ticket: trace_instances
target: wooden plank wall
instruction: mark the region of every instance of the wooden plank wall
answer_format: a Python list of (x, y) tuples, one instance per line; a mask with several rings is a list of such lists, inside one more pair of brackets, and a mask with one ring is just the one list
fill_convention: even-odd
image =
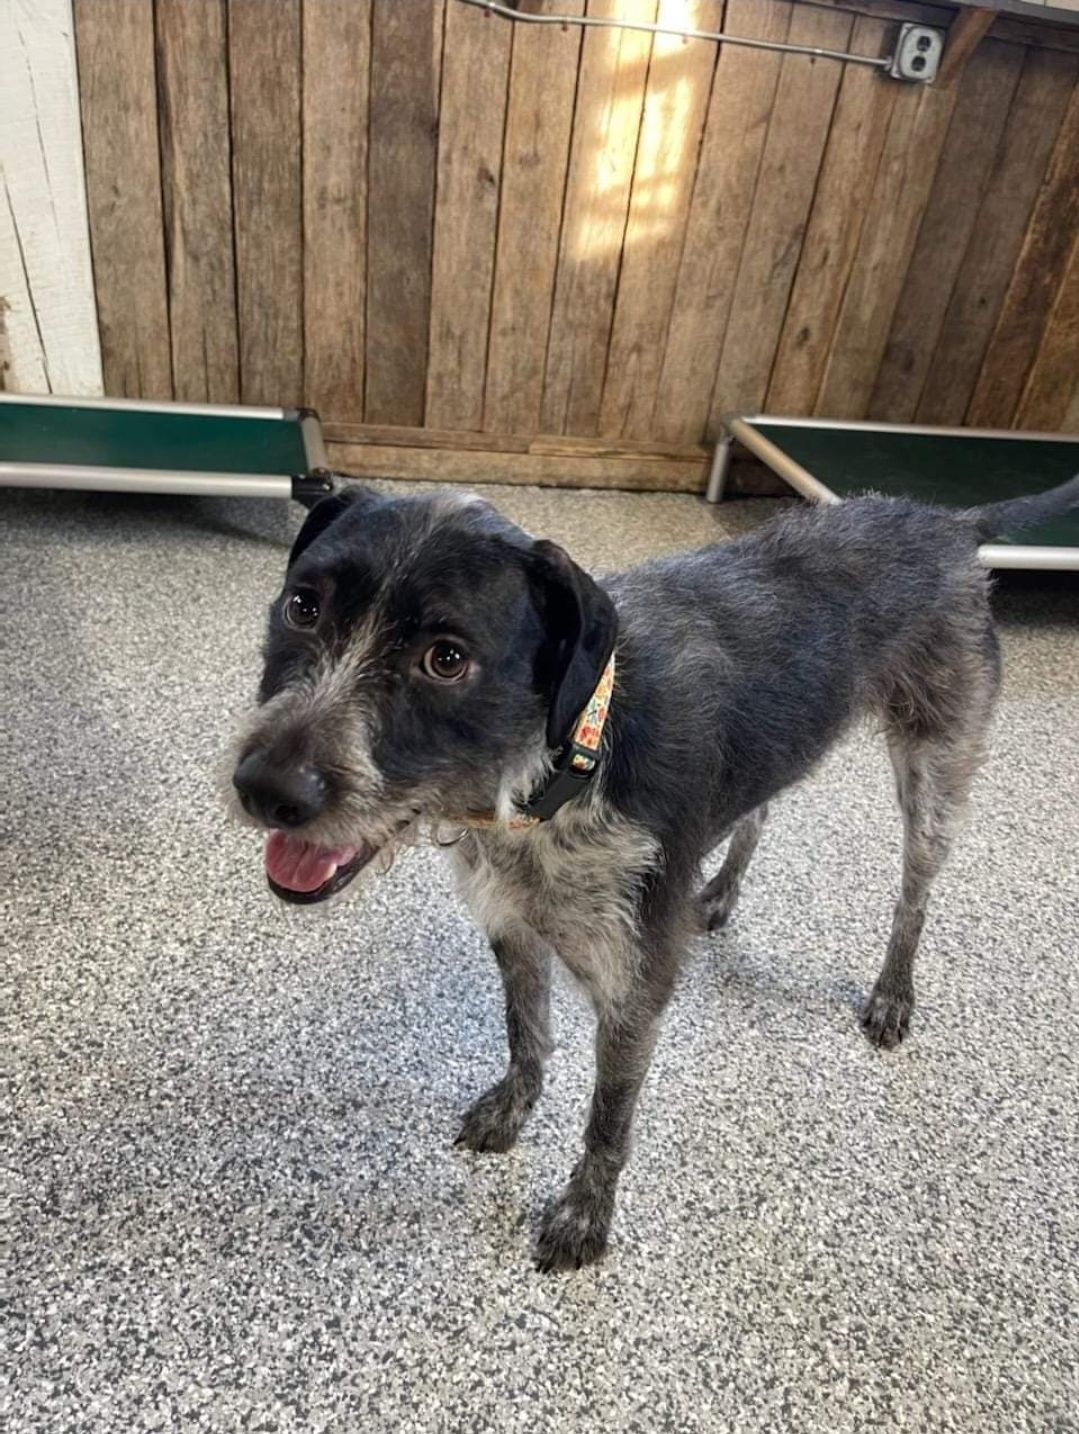
[(88, 396), (101, 393), (102, 375), (87, 219), (76, 59), (72, 33), (71, 0), (38, 0), (32, 5), (0, 4), (0, 355), (0, 390)]
[[(538, 481), (595, 481), (692, 488), (702, 483), (702, 447), (730, 408), (909, 421), (1068, 429), (1079, 414), (1079, 31), (999, 20), (949, 86), (904, 86), (857, 65), (624, 31), (514, 25), (447, 0), (74, 0), (92, 247), (106, 387), (111, 394), (315, 405), (348, 455), (398, 471), (434, 472), (437, 452), (456, 448), (478, 476), (505, 476), (515, 463)], [(948, 25), (953, 9), (856, 0), (523, 0), (523, 8), (689, 25), (872, 55), (889, 52), (899, 14)]]

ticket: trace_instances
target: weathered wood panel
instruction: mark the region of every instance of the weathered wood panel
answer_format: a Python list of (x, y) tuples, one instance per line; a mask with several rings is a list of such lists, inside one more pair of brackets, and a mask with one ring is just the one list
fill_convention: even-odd
[(303, 0), (303, 238), (304, 402), (342, 419), (362, 419), (364, 405), (367, 217), (367, 136), (371, 25), (371, 0)]
[[(865, 67), (848, 65), (844, 75), (791, 296), (772, 371), (765, 407), (777, 414), (805, 414), (814, 409), (841, 302), (860, 239), (866, 196), (872, 189), (898, 88)], [(874, 19), (860, 17), (855, 24), (850, 48), (853, 53), (875, 56), (884, 53), (891, 40), (891, 28)]]
[(1079, 433), (1079, 386), (1076, 386), (1060, 427), (1062, 431), (1069, 433)]
[(867, 410), (888, 334), (955, 101), (955, 91), (907, 85), (896, 96), (874, 186), (871, 193), (857, 251), (841, 305), (821, 387), (814, 411), (823, 416), (863, 417)]
[(162, 178), (174, 391), (176, 399), (199, 402), (237, 402), (239, 383), (231, 176), (226, 21), (224, 0), (158, 0), (155, 8)]
[(35, 310), (27, 264), (23, 256), (19, 233), (10, 203), (0, 204), (0, 392), (48, 393), (50, 389), (44, 344), (35, 320)]
[[(841, 62), (788, 55), (783, 60), (736, 283), (712, 403), (713, 419), (729, 411), (755, 411), (763, 405), (783, 324), (842, 75)], [(794, 12), (788, 34), (789, 43), (845, 50), (854, 24), (850, 14), (799, 6)]]
[(336, 470), (359, 476), (466, 484), (491, 483), (700, 492), (708, 474), (706, 460), (647, 459), (635, 456), (599, 457), (583, 452), (556, 453), (423, 447), (329, 442), (328, 453)]
[(120, 396), (170, 398), (173, 394), (157, 113), (153, 8), (139, 0), (75, 0), (75, 16), (89, 219), (105, 392)]
[[(717, 63), (673, 298), (654, 413), (655, 434), (666, 438), (688, 440), (701, 436), (709, 422), (716, 375), (782, 61), (778, 54), (723, 45)], [(786, 0), (728, 0), (725, 23), (732, 33), (783, 43), (790, 27), (792, 7)]]
[(702, 445), (685, 445), (627, 439), (614, 440), (556, 434), (522, 435), (485, 433), (472, 430), (443, 430), (430, 428), (330, 422), (323, 426), (327, 441), (360, 445), (507, 453), (598, 459), (632, 460), (645, 463), (666, 462), (704, 464), (710, 461), (711, 449)]
[(959, 10), (952, 19), (947, 32), (945, 47), (936, 82), (940, 87), (946, 87), (956, 82), (962, 75), (968, 63), (990, 28), (995, 18), (993, 10), (987, 7), (970, 7)]
[(967, 411), (967, 423), (978, 426), (1010, 426), (1052, 309), (1079, 227), (1079, 87), (1075, 87), (1019, 257)]
[(370, 100), (367, 290), (366, 416), (375, 423), (422, 423), (424, 414), (430, 314), (433, 217), (444, 0), (374, 0)]
[[(1008, 14), (1000, 14), (989, 31), (990, 37), (1043, 49), (1056, 50), (1071, 54), (1079, 53), (1079, 28), (1054, 23), (1048, 24), (1036, 19), (1031, 21)], [(1066, 0), (1067, 4), (1076, 9), (1074, 0)]]
[(101, 393), (102, 375), (87, 220), (78, 90), (70, 0), (11, 0), (0, 6), (0, 254), (0, 389), (89, 395)]
[(1075, 245), (1016, 416), (1015, 426), (1025, 429), (1079, 429), (1079, 237)]
[(1027, 224), (1074, 85), (1077, 69), (1076, 58), (1055, 51), (1031, 50), (1027, 52), (1008, 121), (951, 295), (915, 415), (919, 423), (954, 425), (962, 422), (1021, 247)]
[(1024, 55), (1018, 47), (987, 40), (970, 59), (960, 80), (956, 107), (908, 271), (901, 304), (897, 310), (869, 407), (870, 416), (893, 422), (910, 422), (914, 416), (944, 318), (945, 309), (967, 248), (1012, 101)]
[[(513, 31), (504, 156), (483, 427), (493, 431), (534, 431), (539, 426), (546, 350), (555, 277), (581, 33), (578, 28), (524, 25)], [(582, 14), (582, 0), (574, 0), (563, 13)]]
[[(524, 453), (537, 480), (562, 482), (574, 459), (630, 482), (626, 445), (669, 449), (706, 442), (728, 407), (939, 421), (1074, 422), (1075, 399), (1066, 379), (1073, 340), (1071, 162), (1078, 53), (1059, 47), (1059, 30), (1023, 22), (1021, 42), (995, 22), (950, 87), (903, 86), (866, 67), (647, 33), (520, 26), (444, 0), (78, 0), (92, 235), (112, 391), (170, 393), (188, 397), (314, 403), (328, 422), (380, 433), (428, 431), (433, 444), (375, 444), (460, 452)], [(526, 0), (529, 9), (686, 24), (873, 55), (890, 52), (899, 16), (949, 21), (955, 9), (867, 0)]]
[[(554, 301), (546, 359), (541, 424), (548, 431), (590, 435), (597, 431), (616, 291), (618, 282), (651, 46), (650, 35), (632, 31), (593, 29), (584, 34)], [(656, 19), (657, 0), (590, 0), (588, 15), (625, 18), (650, 23)]]
[(426, 383), (426, 424), (436, 428), (478, 429), (482, 427), (506, 103), (512, 31), (475, 9), (452, 3), (447, 7), (441, 93), (437, 187), (432, 274), (430, 337)]
[[(599, 421), (599, 432), (609, 436), (649, 436), (654, 430), (656, 404), (667, 333), (688, 220), (698, 156), (717, 59), (717, 46), (712, 42), (657, 35), (653, 43)], [(722, 28), (724, 7), (720, 0), (661, 0), (659, 22), (715, 31)]]
[(303, 400), (303, 307), (300, 80), (300, 0), (231, 0), (228, 7), (234, 207), (241, 397), (245, 403), (287, 405)]

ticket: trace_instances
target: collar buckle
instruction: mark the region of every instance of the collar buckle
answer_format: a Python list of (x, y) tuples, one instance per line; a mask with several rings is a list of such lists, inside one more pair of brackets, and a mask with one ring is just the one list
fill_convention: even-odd
[[(537, 793), (518, 808), (521, 816), (536, 822), (545, 822), (554, 816), (560, 808), (577, 796), (590, 784), (598, 765), (594, 753), (574, 742), (570, 742), (562, 751), (554, 765), (551, 777)], [(573, 764), (583, 759), (588, 761), (588, 767)]]

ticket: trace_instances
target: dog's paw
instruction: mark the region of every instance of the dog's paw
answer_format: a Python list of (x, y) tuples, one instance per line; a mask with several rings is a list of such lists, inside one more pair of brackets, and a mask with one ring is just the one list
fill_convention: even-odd
[(731, 896), (712, 903), (707, 910), (707, 917), (706, 930), (710, 933), (714, 933), (727, 927), (733, 914), (737, 901), (736, 893)]
[(526, 1093), (512, 1077), (506, 1077), (483, 1094), (465, 1113), (455, 1144), (464, 1146), (474, 1151), (504, 1153), (515, 1144), (538, 1093)]
[(914, 998), (874, 990), (869, 996), (861, 1016), (861, 1027), (872, 1044), (884, 1050), (895, 1050), (907, 1037)]
[(738, 893), (736, 889), (730, 890), (710, 899), (699, 896), (696, 904), (698, 929), (703, 933), (712, 934), (726, 928), (737, 904)]
[(541, 1220), (537, 1234), (534, 1257), (537, 1270), (543, 1273), (578, 1269), (597, 1261), (604, 1255), (608, 1244), (610, 1215), (593, 1204), (568, 1192), (552, 1204)]

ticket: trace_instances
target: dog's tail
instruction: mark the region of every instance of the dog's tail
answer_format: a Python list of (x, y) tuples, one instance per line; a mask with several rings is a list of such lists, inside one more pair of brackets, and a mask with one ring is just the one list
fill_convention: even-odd
[(973, 520), (980, 539), (993, 539), (1009, 531), (1029, 528), (1079, 509), (1079, 474), (1064, 483), (1043, 492), (987, 504), (969, 511), (969, 516)]

